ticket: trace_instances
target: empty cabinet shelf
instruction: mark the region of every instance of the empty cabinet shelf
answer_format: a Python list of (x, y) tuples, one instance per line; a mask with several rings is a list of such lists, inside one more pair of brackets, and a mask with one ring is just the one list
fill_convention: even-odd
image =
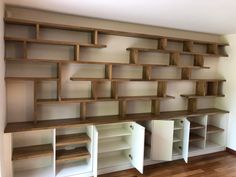
[(38, 145), (22, 147), (18, 147), (13, 149), (12, 161), (13, 160), (17, 160), (33, 158), (47, 156), (51, 156), (53, 153), (53, 149), (51, 144), (46, 144), (42, 145)]
[(174, 143), (179, 142), (182, 140), (180, 139), (179, 138), (174, 136), (173, 141)]
[(122, 128), (104, 128), (106, 129), (102, 129), (98, 130), (99, 133), (99, 137), (100, 139), (113, 137), (126, 136), (131, 135), (131, 133), (128, 129)]
[(190, 125), (190, 129), (192, 130), (203, 129), (204, 127), (205, 126), (195, 122), (191, 122)]
[(198, 141), (204, 140), (204, 137), (201, 136), (193, 133), (190, 133), (190, 135), (189, 142)]
[(64, 135), (60, 135), (56, 136), (56, 146), (58, 147), (70, 145), (84, 144), (90, 142), (90, 140), (89, 136), (85, 133), (79, 133), (77, 134), (72, 134)]
[(223, 132), (224, 130), (224, 129), (211, 125), (207, 125), (207, 132), (208, 134), (213, 133)]
[(98, 160), (98, 168), (100, 169), (108, 167), (115, 167), (121, 165), (125, 165), (123, 164), (129, 163), (130, 159), (126, 156), (122, 154), (115, 154), (115, 155), (103, 157), (100, 157)]
[(130, 149), (130, 145), (127, 142), (120, 140), (116, 141), (111, 141), (103, 142), (99, 143), (98, 147), (98, 151), (99, 153), (103, 153), (117, 151), (123, 150)]
[(56, 155), (56, 161), (57, 163), (61, 163), (71, 161), (82, 160), (86, 159), (90, 157), (90, 153), (88, 151), (86, 147), (80, 147), (70, 150), (61, 149), (63, 150), (57, 150)]

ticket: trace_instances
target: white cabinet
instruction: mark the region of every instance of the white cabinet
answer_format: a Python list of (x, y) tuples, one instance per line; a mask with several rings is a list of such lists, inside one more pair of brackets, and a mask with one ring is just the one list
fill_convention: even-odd
[(160, 161), (169, 161), (173, 160), (176, 156), (180, 156), (187, 162), (188, 158), (189, 136), (190, 126), (190, 122), (185, 118), (177, 118), (179, 119), (169, 120), (154, 120), (147, 123), (146, 124), (147, 129), (151, 132), (150, 135), (150, 140), (149, 140), (147, 135), (147, 144), (150, 144), (150, 148), (147, 147), (146, 149), (150, 154), (146, 154), (151, 160)]
[(121, 123), (101, 125), (97, 126), (98, 134), (98, 169), (103, 170), (107, 168), (113, 168), (117, 167), (121, 165), (129, 164), (136, 168), (140, 173), (143, 173), (144, 150), (144, 140), (145, 128), (138, 124), (134, 122), (124, 122), (126, 123)]

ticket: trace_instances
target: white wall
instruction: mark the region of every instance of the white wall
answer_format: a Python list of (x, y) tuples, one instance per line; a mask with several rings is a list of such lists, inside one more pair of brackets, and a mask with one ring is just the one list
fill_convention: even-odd
[(216, 105), (219, 109), (220, 108), (230, 111), (229, 118), (229, 122), (228, 143), (228, 147), (233, 149), (236, 150), (236, 90), (236, 40), (236, 34), (232, 34), (224, 36), (223, 35), (223, 39), (229, 43), (230, 45), (231, 46), (227, 47), (227, 52), (229, 55), (229, 57), (225, 59), (221, 59), (218, 65), (217, 71), (220, 78), (221, 77), (226, 78), (226, 82), (224, 85), (224, 92), (226, 96), (227, 97), (218, 99), (217, 98)]
[(3, 154), (4, 154), (3, 149), (3, 139), (5, 124), (5, 112), (6, 108), (5, 97), (5, 83), (4, 79), (5, 73), (4, 52), (4, 45), (3, 36), (4, 32), (3, 25), (4, 7), (2, 0), (0, 0), (0, 177), (4, 177), (4, 171)]

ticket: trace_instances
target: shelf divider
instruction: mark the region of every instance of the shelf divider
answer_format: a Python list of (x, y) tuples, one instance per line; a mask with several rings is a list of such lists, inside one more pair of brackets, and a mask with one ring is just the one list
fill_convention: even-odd
[(167, 38), (160, 38), (158, 41), (158, 49), (165, 50), (166, 49), (168, 45), (168, 41)]

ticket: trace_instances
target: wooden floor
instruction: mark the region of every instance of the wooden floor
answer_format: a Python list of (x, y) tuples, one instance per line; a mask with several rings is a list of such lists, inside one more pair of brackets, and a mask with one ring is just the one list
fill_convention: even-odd
[(189, 177), (187, 176), (196, 177), (236, 177), (236, 156), (231, 154), (227, 152), (218, 152), (220, 153), (216, 153), (197, 157), (190, 158), (188, 164), (185, 164), (183, 160), (180, 160), (172, 162), (168, 162), (144, 167), (144, 174), (142, 175), (137, 172), (137, 170), (132, 169), (124, 171), (118, 172), (102, 175), (99, 176), (102, 177)]

